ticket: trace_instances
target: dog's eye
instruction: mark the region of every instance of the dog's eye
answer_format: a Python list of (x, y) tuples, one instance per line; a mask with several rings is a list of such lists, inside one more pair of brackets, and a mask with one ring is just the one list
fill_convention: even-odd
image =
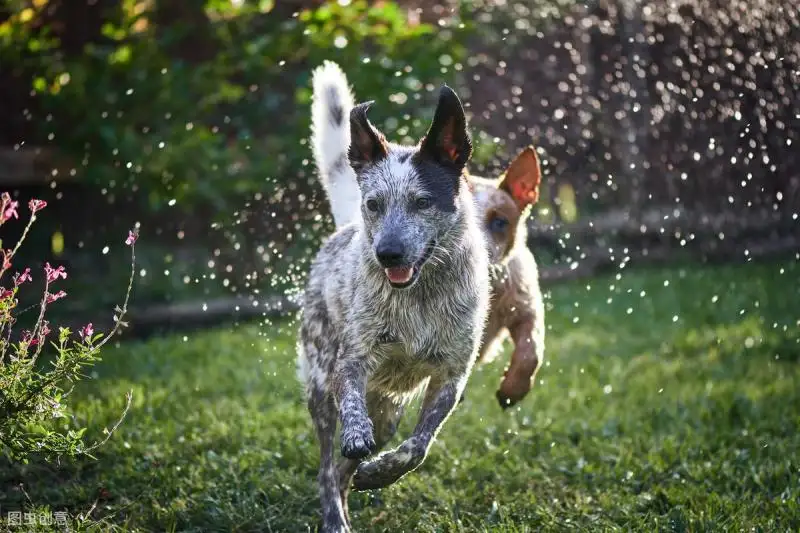
[(378, 201), (374, 199), (370, 199), (366, 201), (366, 206), (368, 210), (374, 212), (378, 211), (379, 207)]
[(490, 231), (498, 233), (505, 231), (509, 224), (508, 220), (504, 218), (498, 216), (494, 216), (489, 220), (488, 225)]
[(416, 200), (416, 208), (422, 210), (427, 209), (431, 206), (431, 202), (430, 198), (425, 197), (421, 197)]

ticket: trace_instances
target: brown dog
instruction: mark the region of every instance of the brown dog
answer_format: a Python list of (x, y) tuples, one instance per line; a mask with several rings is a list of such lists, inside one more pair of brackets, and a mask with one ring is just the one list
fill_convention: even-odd
[(494, 180), (471, 175), (467, 178), (472, 187), (483, 221), (482, 227), (487, 238), (492, 266), (492, 297), (489, 316), (483, 338), (480, 356), (481, 361), (490, 361), (496, 355), (504, 337), (509, 334), (514, 345), (511, 360), (496, 395), (501, 406), (507, 408), (520, 401), (530, 390), (544, 355), (544, 307), (536, 262), (526, 243), (526, 224), (531, 208), (538, 200), (541, 177), (539, 162), (534, 148), (530, 146), (519, 153), (503, 175)]

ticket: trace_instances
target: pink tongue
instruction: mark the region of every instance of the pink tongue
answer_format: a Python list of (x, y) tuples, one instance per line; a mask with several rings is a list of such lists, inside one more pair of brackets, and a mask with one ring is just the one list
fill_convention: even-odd
[(404, 283), (408, 282), (411, 278), (413, 273), (413, 267), (395, 267), (391, 268), (386, 268), (385, 273), (389, 280), (393, 283)]

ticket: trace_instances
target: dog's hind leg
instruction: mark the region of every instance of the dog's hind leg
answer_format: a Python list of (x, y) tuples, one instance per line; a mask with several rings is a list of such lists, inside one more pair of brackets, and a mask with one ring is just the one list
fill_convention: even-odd
[(318, 477), (320, 498), (322, 509), (322, 526), (320, 530), (323, 533), (346, 533), (350, 531), (340, 495), (337, 472), (334, 459), (334, 440), (337, 424), (336, 408), (332, 396), (321, 388), (312, 387), (309, 394), (308, 407), (316, 430), (320, 445), (320, 467)]
[[(374, 426), (374, 435), (377, 451), (386, 445), (396, 433), (398, 424), (403, 414), (405, 406), (404, 402), (376, 392), (369, 392), (367, 396), (367, 405), (370, 418)], [(352, 477), (361, 461), (354, 459), (343, 458), (338, 465), (339, 485), (342, 503), (348, 523), (349, 519), (347, 500)]]

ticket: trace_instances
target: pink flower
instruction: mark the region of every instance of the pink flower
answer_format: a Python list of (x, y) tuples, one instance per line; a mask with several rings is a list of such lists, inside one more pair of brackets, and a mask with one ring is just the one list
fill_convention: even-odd
[(64, 291), (62, 290), (57, 293), (53, 294), (51, 293), (47, 293), (46, 302), (47, 304), (52, 303), (66, 296), (68, 294)]
[(22, 274), (18, 273), (14, 275), (13, 280), (16, 287), (26, 282), (32, 281), (32, 277), (30, 275), (30, 268), (26, 268)]
[(0, 300), (3, 300), (12, 296), (13, 296), (13, 291), (0, 287)]
[(23, 330), (22, 332), (21, 341), (24, 343), (28, 343), (31, 345), (35, 345), (39, 342), (35, 339), (32, 339), (32, 332), (28, 330)]
[(139, 230), (135, 229), (133, 230), (129, 230), (128, 236), (125, 242), (126, 245), (131, 246), (135, 243), (138, 238), (138, 231)]
[(3, 256), (3, 265), (2, 269), (5, 270), (11, 267), (12, 265), (10, 260), (12, 256), (12, 250), (4, 250), (0, 249), (0, 252)]
[(94, 332), (92, 323), (88, 323), (81, 329), (80, 329), (78, 333), (82, 340), (90, 340)]
[(47, 278), (48, 283), (55, 281), (61, 276), (64, 280), (68, 277), (63, 265), (58, 267), (59, 268), (54, 269), (50, 266), (48, 261), (45, 266), (45, 270)]
[(51, 331), (49, 327), (49, 322), (47, 321), (43, 321), (40, 332), (40, 336), (43, 337), (48, 335)]
[(28, 204), (30, 210), (34, 213), (46, 207), (47, 206), (47, 202), (43, 200), (35, 199), (31, 199)]
[(3, 223), (11, 218), (19, 218), (17, 213), (18, 203), (17, 201), (11, 201), (7, 203), (2, 214)]

